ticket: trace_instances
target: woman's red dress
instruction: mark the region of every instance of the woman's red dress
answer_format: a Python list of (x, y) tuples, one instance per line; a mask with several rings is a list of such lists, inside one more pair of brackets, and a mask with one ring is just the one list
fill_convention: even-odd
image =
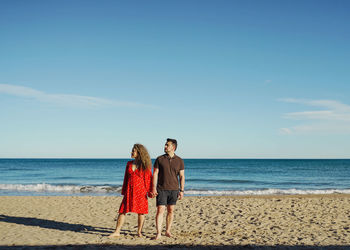
[(132, 167), (133, 161), (129, 161), (126, 166), (123, 185), (122, 190), (122, 194), (124, 197), (120, 206), (119, 213), (125, 213), (132, 212), (140, 214), (148, 214), (148, 205), (147, 194), (151, 192), (152, 174), (151, 169), (146, 170), (144, 171), (140, 169), (135, 169), (133, 172)]

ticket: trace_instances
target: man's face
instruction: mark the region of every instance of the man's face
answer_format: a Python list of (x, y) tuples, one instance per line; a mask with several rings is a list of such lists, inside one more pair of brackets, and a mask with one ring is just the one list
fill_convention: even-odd
[(174, 152), (175, 150), (174, 146), (172, 142), (166, 142), (165, 146), (164, 147), (164, 152), (167, 153)]

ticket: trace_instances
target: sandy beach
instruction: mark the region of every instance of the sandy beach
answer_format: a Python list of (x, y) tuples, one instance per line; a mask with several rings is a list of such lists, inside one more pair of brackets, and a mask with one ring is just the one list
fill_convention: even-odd
[(137, 214), (129, 214), (122, 230), (122, 237), (115, 239), (106, 238), (114, 229), (116, 212), (123, 197), (32, 197), (6, 196), (0, 197), (0, 248), (6, 249), (29, 248), (74, 249), (85, 247), (90, 249), (99, 248), (167, 248), (179, 248), (188, 247), (212, 249), (229, 248), (256, 248), (263, 249), (273, 247), (293, 249), (332, 249), (336, 248), (343, 249), (350, 248), (350, 195), (338, 195), (272, 196), (228, 197), (187, 197), (183, 200), (178, 202), (173, 227), (173, 238), (163, 237), (158, 241), (151, 240), (155, 232), (155, 199), (149, 199), (150, 208), (144, 227), (144, 238), (137, 238)]

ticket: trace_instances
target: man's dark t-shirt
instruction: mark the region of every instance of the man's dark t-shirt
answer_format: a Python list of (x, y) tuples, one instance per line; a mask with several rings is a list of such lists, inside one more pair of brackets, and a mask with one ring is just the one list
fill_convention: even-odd
[(172, 158), (166, 154), (163, 155), (158, 157), (155, 162), (154, 164), (154, 168), (159, 168), (158, 177), (157, 189), (162, 190), (178, 190), (179, 188), (179, 183), (178, 178), (180, 170), (184, 170), (184, 163), (182, 159), (176, 155)]

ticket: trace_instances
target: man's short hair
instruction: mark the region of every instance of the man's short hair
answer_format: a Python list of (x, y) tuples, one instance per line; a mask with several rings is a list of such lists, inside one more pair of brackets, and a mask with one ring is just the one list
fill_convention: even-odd
[(167, 138), (167, 142), (171, 142), (175, 147), (175, 151), (177, 148), (177, 140), (175, 139)]

